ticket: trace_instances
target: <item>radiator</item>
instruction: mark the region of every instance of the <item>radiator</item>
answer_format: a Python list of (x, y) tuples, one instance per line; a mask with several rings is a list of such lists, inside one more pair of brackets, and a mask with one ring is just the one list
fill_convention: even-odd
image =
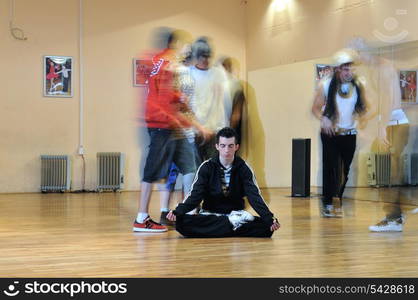
[(115, 191), (123, 189), (124, 183), (124, 171), (125, 157), (123, 153), (117, 152), (98, 152), (97, 155), (97, 190), (100, 191), (107, 190), (111, 190)]
[(404, 182), (409, 185), (418, 185), (418, 153), (406, 153), (408, 154), (404, 154)]
[(62, 192), (70, 190), (71, 182), (71, 169), (70, 160), (67, 155), (41, 155), (41, 192)]
[(368, 176), (368, 184), (371, 186), (377, 186), (375, 187), (383, 186), (387, 186), (391, 185), (390, 179), (391, 177), (391, 154), (385, 154), (369, 153), (367, 158)]

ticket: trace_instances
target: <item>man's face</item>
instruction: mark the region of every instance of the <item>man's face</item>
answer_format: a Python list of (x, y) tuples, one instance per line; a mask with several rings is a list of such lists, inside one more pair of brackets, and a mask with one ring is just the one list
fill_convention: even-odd
[(240, 145), (235, 143), (235, 137), (228, 138), (220, 136), (218, 144), (217, 142), (216, 147), (216, 148), (219, 152), (220, 158), (229, 160), (234, 158), (234, 153), (238, 150), (239, 146)]
[(199, 56), (197, 60), (197, 62), (196, 66), (201, 69), (205, 69), (203, 70), (209, 69), (210, 59), (210, 57), (208, 56)]
[(331, 74), (331, 68), (330, 67), (326, 67), (324, 71), (325, 76), (327, 76)]
[(348, 65), (343, 65), (339, 67), (340, 79), (343, 82), (348, 82), (352, 80), (354, 75), (354, 68), (352, 64), (346, 64)]

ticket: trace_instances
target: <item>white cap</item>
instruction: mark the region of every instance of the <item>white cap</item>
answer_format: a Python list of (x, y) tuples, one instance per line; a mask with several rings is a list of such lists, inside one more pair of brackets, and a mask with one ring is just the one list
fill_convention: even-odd
[(334, 64), (338, 66), (343, 65), (341, 64), (351, 63), (355, 64), (359, 62), (359, 56), (356, 50), (345, 48), (340, 50), (335, 53), (333, 58), (334, 60)]

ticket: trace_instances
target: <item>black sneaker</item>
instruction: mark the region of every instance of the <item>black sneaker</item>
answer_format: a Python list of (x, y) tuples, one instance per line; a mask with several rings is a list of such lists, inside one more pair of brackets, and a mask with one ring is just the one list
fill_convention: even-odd
[(161, 212), (160, 221), (159, 223), (166, 226), (175, 226), (175, 222), (168, 220), (167, 217), (168, 212)]

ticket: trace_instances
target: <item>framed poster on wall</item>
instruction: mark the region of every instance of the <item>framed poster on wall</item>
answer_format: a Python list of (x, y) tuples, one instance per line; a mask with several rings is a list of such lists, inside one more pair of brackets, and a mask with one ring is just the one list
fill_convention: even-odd
[(143, 86), (147, 85), (149, 77), (153, 67), (153, 64), (151, 60), (139, 59), (134, 59), (133, 62), (133, 72), (134, 86)]
[(316, 64), (316, 75), (315, 79), (317, 83), (319, 81), (322, 79), (327, 77), (331, 77), (333, 75), (335, 67), (331, 65), (325, 64)]
[(43, 95), (46, 97), (73, 97), (72, 77), (73, 63), (73, 58), (68, 56), (43, 56)]
[(400, 70), (399, 78), (400, 82), (401, 94), (402, 103), (417, 103), (417, 70)]

